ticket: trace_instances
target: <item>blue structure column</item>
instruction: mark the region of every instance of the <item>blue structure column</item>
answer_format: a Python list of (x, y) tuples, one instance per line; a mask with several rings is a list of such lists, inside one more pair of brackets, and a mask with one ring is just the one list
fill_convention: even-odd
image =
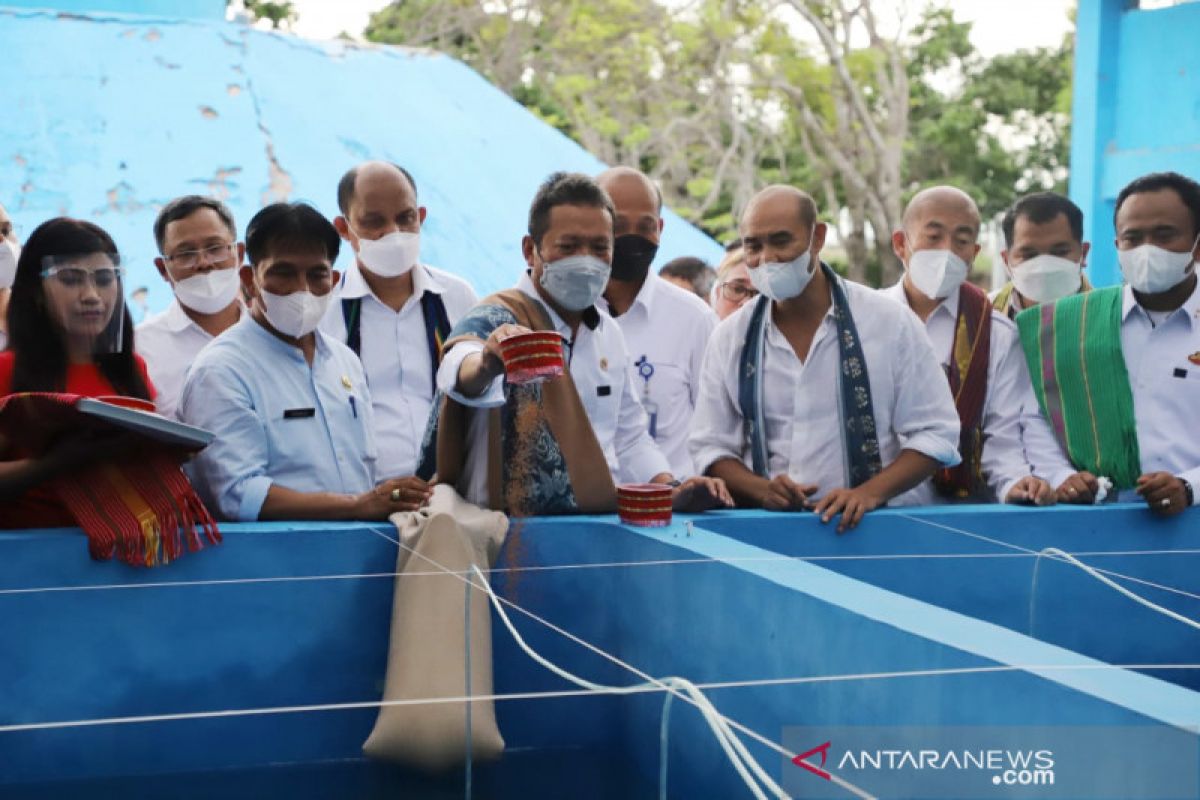
[(1112, 216), (1114, 203), (1104, 195), (1103, 174), (1106, 151), (1115, 148), (1115, 129), (1121, 16), (1130, 5), (1130, 0), (1084, 0), (1078, 5), (1074, 76), (1071, 141), (1071, 166), (1069, 192), (1072, 199), (1085, 213), (1085, 240), (1092, 242), (1088, 273), (1094, 285), (1108, 285), (1121, 282), (1112, 242), (1114, 238)]

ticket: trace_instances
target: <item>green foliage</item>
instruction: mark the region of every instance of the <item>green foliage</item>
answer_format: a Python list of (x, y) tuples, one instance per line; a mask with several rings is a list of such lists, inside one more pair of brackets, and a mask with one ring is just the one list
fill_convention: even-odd
[(245, 9), (257, 20), (269, 20), (273, 29), (285, 27), (296, 21), (298, 15), (292, 2), (274, 2), (270, 0), (244, 0)]
[[(840, 207), (854, 208), (861, 242), (863, 200), (854, 200), (844, 177), (805, 132), (801, 111), (807, 109), (833, 140), (867, 173), (877, 169), (881, 155), (863, 146), (863, 123), (847, 115), (849, 100), (824, 52), (769, 0), (698, 0), (685, 4), (655, 0), (399, 0), (373, 14), (364, 34), (371, 41), (436, 49), (463, 60), (540, 117), (608, 162), (638, 166), (658, 181), (670, 206), (723, 241), (735, 236), (735, 214), (753, 189), (781, 180), (811, 189), (830, 219)], [(970, 41), (971, 24), (957, 20), (949, 7), (929, 7), (895, 50), (873, 46), (848, 50), (844, 63), (870, 113), (885, 121), (889, 52), (901, 53), (908, 100), (897, 203), (926, 184), (951, 183), (974, 195), (986, 216), (1004, 209), (1021, 191), (1061, 187), (1066, 176), (1073, 36), (1058, 47), (1011, 53), (988, 60), (978, 55)], [(831, 27), (838, 25), (837, 0), (791, 0)], [(882, 271), (877, 254), (868, 251), (854, 267), (859, 275)]]
[[(911, 82), (910, 135), (906, 150), (906, 176), (911, 194), (926, 185), (949, 182), (974, 196), (986, 218), (1004, 211), (1018, 194), (1041, 189), (1064, 191), (1068, 161), (1073, 36), (1066, 37), (1060, 47), (1018, 51), (984, 60), (975, 52), (969, 41), (970, 24), (956, 22), (948, 9), (929, 10), (914, 31), (915, 42), (908, 67)], [(955, 88), (939, 91), (938, 83), (949, 83)]]

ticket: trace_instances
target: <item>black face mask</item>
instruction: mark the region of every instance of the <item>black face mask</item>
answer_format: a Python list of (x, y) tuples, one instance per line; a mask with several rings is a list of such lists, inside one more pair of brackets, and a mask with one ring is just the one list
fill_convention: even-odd
[(636, 234), (626, 234), (616, 238), (614, 242), (612, 265), (612, 279), (623, 281), (638, 281), (644, 279), (657, 252), (659, 246), (643, 236)]

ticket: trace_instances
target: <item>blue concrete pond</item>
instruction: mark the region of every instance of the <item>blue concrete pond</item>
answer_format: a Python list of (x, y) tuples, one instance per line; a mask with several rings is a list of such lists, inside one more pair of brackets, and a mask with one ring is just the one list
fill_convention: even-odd
[[(1200, 698), (1194, 669), (1119, 669), (1110, 665), (1191, 664), (1200, 632), (1134, 603), (1073, 566), (1035, 553), (1056, 546), (1092, 565), (1189, 593), (1196, 593), (1197, 511), (1163, 522), (1134, 507), (1034, 510), (965, 508), (878, 512), (841, 537), (810, 516), (736, 512), (699, 516), (656, 530), (628, 529), (609, 517), (530, 519), (519, 524), (491, 578), (499, 596), (650, 676), (681, 675), (701, 685), (720, 712), (794, 754), (832, 740), (827, 769), (857, 789), (825, 781), (757, 741), (743, 739), (760, 764), (797, 797), (1195, 797), (1200, 763)], [(0, 797), (157, 796), (462, 797), (464, 773), (432, 778), (364, 761), (360, 748), (377, 714), (373, 707), (13, 730), (11, 726), (136, 716), (374, 702), (381, 697), (396, 548), (388, 528), (363, 524), (225, 525), (226, 543), (153, 572), (89, 560), (78, 532), (50, 531), (0, 534), (0, 728)], [(501, 762), (473, 769), (472, 797), (658, 797), (662, 693), (621, 696), (583, 695), (498, 700), (496, 715), (509, 748)], [(1054, 751), (1054, 787), (993, 787), (984, 772), (950, 795), (928, 776), (847, 768), (851, 739), (870, 726), (913, 748), (935, 747), (930, 737), (1047, 748)], [(695, 708), (676, 700), (667, 727), (671, 797), (750, 797)], [(519, 611), (508, 612), (531, 647), (566, 669), (596, 682), (627, 686), (642, 679)], [(530, 660), (494, 617), (496, 694), (541, 693), (575, 689)], [(1120, 579), (1122, 584), (1188, 618), (1200, 616), (1193, 597)]]

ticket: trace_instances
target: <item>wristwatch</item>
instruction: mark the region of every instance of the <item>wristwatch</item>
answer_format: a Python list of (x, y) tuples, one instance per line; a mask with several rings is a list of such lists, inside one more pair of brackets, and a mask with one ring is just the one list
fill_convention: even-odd
[(1183, 486), (1185, 494), (1185, 507), (1189, 507), (1193, 506), (1195, 501), (1194, 490), (1191, 484), (1186, 479), (1180, 478), (1180, 481)]

